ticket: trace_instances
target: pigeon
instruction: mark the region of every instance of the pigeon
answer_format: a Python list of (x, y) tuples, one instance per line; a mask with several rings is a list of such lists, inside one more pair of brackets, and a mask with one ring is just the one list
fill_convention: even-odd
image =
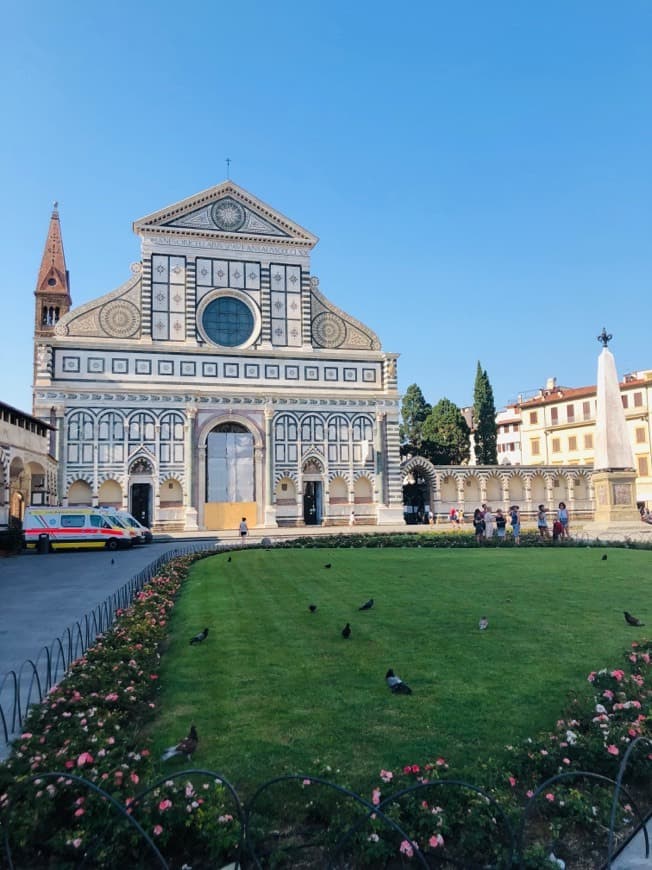
[(198, 742), (198, 735), (195, 726), (191, 725), (188, 736), (175, 745), (166, 749), (161, 757), (163, 762), (174, 756), (179, 755), (186, 755), (189, 762), (192, 755), (196, 750)]
[(111, 560), (111, 565), (114, 565), (115, 564), (115, 560), (113, 557)]
[(231, 562), (232, 561), (232, 557), (230, 555), (227, 560), (227, 562)]
[(399, 677), (394, 673), (393, 669), (389, 669), (386, 674), (386, 682), (392, 693), (397, 694), (412, 694), (411, 688)]
[(347, 622), (341, 633), (343, 638), (347, 639), (350, 638), (351, 634), (351, 628), (350, 623)]
[(643, 623), (637, 618), (632, 615), (628, 612), (624, 610), (624, 616), (627, 623), (632, 626), (639, 627), (644, 627), (645, 624)]
[(315, 613), (317, 609), (317, 606), (314, 604), (310, 604), (309, 606), (309, 610), (311, 613)]
[(358, 608), (359, 611), (362, 611), (371, 609), (374, 605), (374, 600), (375, 599), (371, 598)]
[(608, 557), (607, 554), (603, 554), (601, 558), (602, 561), (606, 561)]
[(190, 645), (198, 644), (205, 640), (208, 634), (209, 630), (210, 629), (206, 628), (201, 632), (200, 632), (193, 637), (190, 641)]
[(330, 569), (332, 566), (332, 564), (330, 563), (326, 563), (324, 566), (325, 569)]
[(486, 616), (482, 616), (479, 621), (478, 626), (481, 631), (487, 629), (489, 624), (488, 619)]

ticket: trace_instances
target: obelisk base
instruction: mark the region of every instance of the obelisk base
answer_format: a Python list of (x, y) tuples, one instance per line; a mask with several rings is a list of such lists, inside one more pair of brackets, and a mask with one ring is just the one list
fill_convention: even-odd
[(617, 523), (640, 522), (640, 514), (636, 504), (636, 473), (632, 470), (614, 471), (604, 470), (594, 472), (592, 478), (595, 501), (594, 523)]

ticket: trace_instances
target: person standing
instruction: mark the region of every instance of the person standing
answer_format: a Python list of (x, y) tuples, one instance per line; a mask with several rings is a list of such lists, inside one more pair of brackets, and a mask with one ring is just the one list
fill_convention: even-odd
[(569, 538), (569, 514), (565, 503), (563, 501), (559, 503), (557, 514), (557, 519), (561, 525), (562, 529), (561, 534), (562, 538)]
[(504, 541), (506, 532), (506, 518), (500, 508), (496, 512), (495, 523), (496, 521), (496, 535), (498, 540), (498, 544), (500, 544)]
[(484, 533), (484, 521), (482, 515), (482, 511), (477, 507), (474, 512), (473, 519), (473, 523), (475, 534), (476, 542), (481, 545)]
[(485, 530), (485, 536), (487, 540), (492, 539), (494, 535), (495, 529), (495, 520), (494, 515), (490, 506), (487, 506), (485, 510), (484, 516)]
[(550, 539), (550, 534), (546, 515), (547, 511), (544, 505), (540, 504), (538, 507), (537, 524), (539, 531), (540, 537), (544, 539)]
[(351, 510), (349, 520), (349, 526), (351, 527), (355, 526), (356, 519), (354, 510)]
[(239, 532), (241, 541), (241, 545), (244, 545), (246, 537), (248, 533), (248, 528), (247, 524), (246, 517), (242, 517), (242, 519), (239, 525)]
[(520, 545), (520, 511), (518, 506), (515, 505), (510, 508), (510, 522), (512, 526), (512, 531), (515, 545)]

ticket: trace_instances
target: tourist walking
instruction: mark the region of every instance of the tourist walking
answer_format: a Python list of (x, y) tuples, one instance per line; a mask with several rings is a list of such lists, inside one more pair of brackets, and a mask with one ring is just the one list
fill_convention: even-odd
[(569, 538), (569, 514), (565, 503), (563, 501), (559, 503), (557, 514), (557, 519), (561, 525), (562, 529), (561, 533), (561, 537), (565, 538)]
[(241, 545), (244, 545), (246, 537), (248, 533), (248, 528), (247, 524), (246, 517), (242, 517), (242, 519), (239, 525), (239, 532), (241, 541)]
[(354, 510), (351, 510), (349, 518), (349, 526), (351, 527), (355, 526), (356, 519)]
[(544, 505), (540, 504), (538, 507), (537, 526), (539, 530), (540, 537), (544, 539), (550, 539), (550, 532), (548, 526), (547, 515), (546, 517), (547, 511)]
[(510, 521), (515, 545), (520, 545), (520, 511), (518, 506), (515, 505), (510, 508)]

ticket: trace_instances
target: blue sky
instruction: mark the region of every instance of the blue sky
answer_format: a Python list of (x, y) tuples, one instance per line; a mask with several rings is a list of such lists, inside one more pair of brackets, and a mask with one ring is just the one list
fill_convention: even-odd
[(610, 330), (619, 373), (652, 367), (649, 316), (652, 292), (652, 5), (649, 0), (524, 3), (520, 0), (397, 3), (185, 2), (44, 3), (27, 0), (3, 8), (4, 49), (0, 61), (4, 131), (0, 137), (0, 242), (3, 312), (0, 400), (30, 410), (34, 289), (53, 200), (58, 200), (74, 306), (111, 291), (130, 276), (129, 265), (140, 257), (132, 221), (224, 180), (229, 156), (233, 180), (320, 237), (312, 263), (324, 294), (377, 332), (386, 350), (399, 352), (400, 387), (417, 382), (431, 403), (445, 396), (460, 405), (471, 403), (477, 360), (488, 372), (498, 407), (554, 377), (567, 386), (594, 383), (602, 325)]

